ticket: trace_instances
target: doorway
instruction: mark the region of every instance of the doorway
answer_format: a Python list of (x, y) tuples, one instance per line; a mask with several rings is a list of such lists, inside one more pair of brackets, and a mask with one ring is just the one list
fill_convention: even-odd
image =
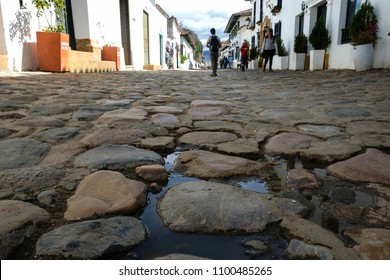
[(149, 44), (149, 15), (144, 10), (143, 17), (143, 28), (144, 46), (144, 65), (149, 65), (150, 63)]
[(73, 18), (72, 9), (71, 0), (66, 0), (65, 3), (65, 25), (66, 33), (70, 34), (69, 35), (69, 40), (70, 48), (74, 50), (76, 50), (76, 40), (75, 35)]
[(129, 0), (120, 0), (120, 14), (121, 30), (121, 34), (122, 46), (124, 50), (124, 53), (125, 65), (131, 65), (132, 63), (131, 48), (130, 29), (129, 10)]

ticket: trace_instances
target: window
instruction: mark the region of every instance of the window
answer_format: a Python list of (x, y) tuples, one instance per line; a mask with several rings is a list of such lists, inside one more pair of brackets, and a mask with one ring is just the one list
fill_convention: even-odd
[(299, 25), (298, 34), (302, 34), (301, 33), (303, 34), (304, 20), (304, 14), (303, 14), (299, 16)]
[(26, 9), (26, 6), (24, 2), (26, 1), (24, 0), (19, 0), (20, 9)]
[(319, 17), (322, 17), (325, 22), (326, 22), (327, 8), (326, 3), (318, 7), (317, 14), (317, 21)]
[(282, 25), (281, 21), (280, 21), (276, 23), (275, 26), (275, 30), (274, 34), (276, 38), (281, 38), (281, 31)]
[(253, 5), (253, 24), (256, 25), (256, 0)]
[(349, 27), (352, 21), (352, 19), (355, 14), (359, 9), (361, 7), (362, 1), (363, 0), (348, 0), (347, 13), (346, 18), (346, 22), (345, 27)]
[(263, 0), (261, 0), (260, 3), (260, 12), (259, 21), (262, 22), (263, 20)]
[(348, 2), (346, 14), (346, 19), (345, 28), (341, 30), (342, 34), (341, 35), (341, 44), (350, 43), (349, 28), (350, 25), (353, 17), (357, 11), (361, 7), (362, 1), (363, 0), (348, 0)]

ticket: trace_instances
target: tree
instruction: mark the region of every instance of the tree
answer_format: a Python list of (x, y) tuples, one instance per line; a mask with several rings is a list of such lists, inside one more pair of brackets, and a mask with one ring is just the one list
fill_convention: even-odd
[(330, 39), (327, 28), (326, 28), (324, 19), (321, 17), (319, 17), (315, 24), (309, 37), (309, 41), (315, 50), (323, 50), (327, 48), (331, 42)]
[(187, 27), (182, 27), (182, 25), (181, 23), (180, 29), (185, 33), (185, 37), (193, 49), (194, 51), (194, 60), (198, 62), (202, 62), (203, 46), (196, 33)]

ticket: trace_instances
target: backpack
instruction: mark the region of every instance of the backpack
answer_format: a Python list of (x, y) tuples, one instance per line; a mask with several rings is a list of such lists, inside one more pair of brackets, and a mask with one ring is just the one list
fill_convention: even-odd
[(213, 52), (218, 52), (220, 43), (217, 36), (211, 36), (210, 43), (210, 50)]

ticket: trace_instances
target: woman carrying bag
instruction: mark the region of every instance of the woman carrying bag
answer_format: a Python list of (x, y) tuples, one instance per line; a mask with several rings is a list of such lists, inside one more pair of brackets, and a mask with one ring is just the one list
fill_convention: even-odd
[(269, 71), (273, 73), (272, 67), (273, 57), (275, 54), (278, 55), (278, 50), (277, 46), (276, 39), (273, 35), (273, 31), (272, 29), (268, 29), (266, 33), (266, 36), (263, 42), (262, 46), (261, 51), (264, 55), (265, 60), (263, 66), (263, 72), (265, 72), (266, 66), (269, 60)]

